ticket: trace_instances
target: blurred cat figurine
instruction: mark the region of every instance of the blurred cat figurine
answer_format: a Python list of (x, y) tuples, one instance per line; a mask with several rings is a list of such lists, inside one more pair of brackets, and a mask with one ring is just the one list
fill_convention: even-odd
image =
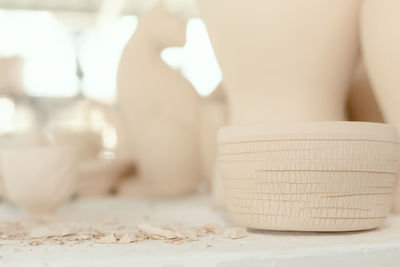
[(170, 196), (193, 192), (201, 175), (201, 166), (199, 140), (199, 129), (200, 97), (188, 81), (178, 72), (173, 70), (163, 62), (160, 56), (162, 49), (173, 46), (183, 46), (185, 42), (186, 22), (182, 17), (169, 11), (163, 2), (159, 2), (146, 14), (142, 17), (134, 34), (128, 42), (121, 56), (118, 73), (118, 88), (119, 114), (128, 138), (126, 146), (132, 159), (136, 163), (138, 172), (137, 179), (129, 179), (120, 186), (119, 194), (138, 195)]

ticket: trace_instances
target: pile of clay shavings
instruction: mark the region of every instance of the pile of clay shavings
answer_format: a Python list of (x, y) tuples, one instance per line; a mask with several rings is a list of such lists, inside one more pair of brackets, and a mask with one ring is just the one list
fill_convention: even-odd
[(97, 243), (110, 244), (124, 244), (135, 243), (146, 240), (164, 240), (173, 243), (181, 243), (187, 241), (195, 241), (199, 240), (203, 237), (213, 235), (234, 239), (244, 238), (248, 235), (245, 227), (236, 227), (222, 228), (219, 224), (209, 223), (197, 227), (178, 225), (172, 225), (156, 226), (146, 223), (144, 223), (131, 227), (119, 225), (115, 222), (108, 222), (101, 225), (94, 226), (74, 223), (45, 223), (9, 222), (0, 225), (0, 240), (12, 240), (24, 242), (31, 246), (37, 246), (48, 243), (62, 245), (68, 242), (81, 243), (88, 241), (93, 241)]

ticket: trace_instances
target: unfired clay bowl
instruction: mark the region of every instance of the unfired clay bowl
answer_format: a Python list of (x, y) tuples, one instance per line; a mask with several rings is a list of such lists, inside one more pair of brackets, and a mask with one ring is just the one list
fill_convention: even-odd
[[(41, 146), (47, 144), (47, 142), (42, 134), (37, 132), (23, 132), (25, 133), (8, 134), (0, 135), (0, 153), (5, 150), (12, 148), (20, 148), (28, 146)], [(0, 198), (7, 198), (4, 186), (3, 177), (3, 172), (1, 168), (1, 163), (0, 165)]]
[(36, 215), (50, 212), (69, 199), (73, 192), (75, 184), (76, 150), (72, 148), (63, 146), (37, 146), (39, 147), (20, 148), (8, 149), (2, 152), (1, 159), (4, 181), (5, 190), (8, 198), (17, 205), (29, 213)]
[(103, 196), (109, 194), (116, 185), (121, 178), (121, 177), (131, 165), (126, 161), (118, 159), (98, 159), (88, 160), (79, 164), (78, 171), (78, 177), (76, 189), (76, 192), (79, 197), (84, 197)]
[(247, 227), (259, 229), (309, 231), (346, 231), (376, 228), (382, 224), (390, 211), (393, 194), (398, 174), (398, 138), (396, 129), (386, 124), (351, 122), (305, 122), (299, 123), (245, 124), (222, 128), (219, 133), (219, 164), (224, 185), (226, 204), (231, 217), (236, 223)]

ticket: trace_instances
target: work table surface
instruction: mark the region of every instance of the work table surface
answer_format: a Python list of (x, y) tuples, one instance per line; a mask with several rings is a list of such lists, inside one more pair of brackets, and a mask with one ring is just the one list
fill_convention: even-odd
[[(175, 243), (159, 240), (149, 240), (128, 244), (101, 244), (91, 241), (79, 243), (66, 243), (62, 245), (47, 243), (37, 246), (31, 246), (25, 241), (10, 241), (0, 240), (0, 266), (167, 266), (332, 266), (400, 266), (400, 216), (391, 215), (383, 227), (372, 231), (340, 233), (310, 233), (259, 231), (249, 230), (248, 237), (234, 240), (215, 235), (202, 237), (199, 241), (186, 241), (182, 243)], [(224, 227), (233, 225), (225, 212), (212, 207), (211, 199), (207, 196), (192, 196), (177, 199), (163, 200), (140, 198), (120, 198), (116, 197), (75, 199), (58, 210), (57, 216), (68, 218), (89, 218), (93, 220), (100, 220), (113, 216), (122, 224), (139, 224), (144, 222), (155, 225), (174, 224), (180, 223), (194, 226), (206, 223), (218, 223)], [(17, 208), (3, 201), (0, 205), (0, 222), (22, 220), (26, 215)]]

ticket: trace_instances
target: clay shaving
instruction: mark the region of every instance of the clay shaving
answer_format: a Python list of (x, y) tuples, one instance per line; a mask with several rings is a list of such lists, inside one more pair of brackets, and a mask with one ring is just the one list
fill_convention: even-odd
[(232, 227), (234, 228), (229, 228), (224, 231), (223, 236), (228, 238), (235, 239), (243, 238), (247, 236), (247, 232), (246, 228), (242, 227)]

